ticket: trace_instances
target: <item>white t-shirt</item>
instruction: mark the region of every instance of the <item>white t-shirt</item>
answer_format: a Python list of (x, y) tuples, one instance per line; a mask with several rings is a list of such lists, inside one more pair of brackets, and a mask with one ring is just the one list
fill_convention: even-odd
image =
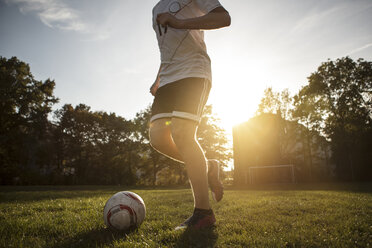
[(204, 42), (204, 32), (201, 30), (186, 30), (176, 29), (168, 27), (167, 34), (162, 26), (161, 28), (162, 35), (160, 35), (158, 26), (156, 20), (158, 14), (168, 12), (172, 14), (179, 19), (188, 19), (203, 16), (221, 5), (218, 0), (161, 0), (153, 9), (153, 27), (156, 34), (160, 51), (162, 68), (159, 74), (160, 78), (160, 87), (184, 78), (193, 77), (205, 78), (212, 82), (211, 69), (211, 62), (207, 52), (206, 46)]

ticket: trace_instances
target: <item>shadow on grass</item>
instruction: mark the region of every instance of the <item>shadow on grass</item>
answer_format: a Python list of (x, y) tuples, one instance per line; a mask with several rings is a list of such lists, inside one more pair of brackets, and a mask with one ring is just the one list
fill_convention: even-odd
[(96, 247), (100, 247), (106, 245), (113, 245), (113, 241), (126, 241), (127, 235), (131, 233), (136, 232), (136, 229), (125, 232), (118, 232), (102, 227), (103, 228), (96, 229), (83, 233), (77, 235), (69, 239), (64, 240), (51, 247), (56, 248), (67, 248), (65, 247), (71, 248)]
[(175, 247), (187, 247), (204, 248), (215, 247), (216, 243), (218, 239), (218, 233), (216, 228), (207, 228), (209, 229), (197, 230), (187, 229), (181, 234), (179, 238), (176, 242)]
[[(87, 232), (81, 233), (69, 239), (65, 239), (59, 242), (54, 245), (48, 247), (57, 248), (73, 248), (96, 247), (102, 247), (106, 245), (110, 247), (115, 247), (115, 243), (126, 241), (128, 234), (134, 233), (138, 231), (138, 229), (133, 229), (126, 232), (118, 232), (102, 227)], [(218, 234), (216, 228), (211, 228), (197, 231), (199, 230), (194, 230), (186, 229), (179, 237), (171, 247), (199, 248), (206, 248), (215, 247), (216, 243), (218, 239)], [(169, 245), (168, 240), (166, 243), (167, 247)]]

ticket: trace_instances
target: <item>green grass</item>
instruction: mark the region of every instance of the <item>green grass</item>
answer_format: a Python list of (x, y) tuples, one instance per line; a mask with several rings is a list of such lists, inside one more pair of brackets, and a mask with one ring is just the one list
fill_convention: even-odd
[[(274, 186), (263, 189), (239, 190), (227, 190), (223, 202), (213, 205), (218, 223), (216, 228), (199, 232), (187, 231), (174, 231), (172, 229), (192, 213), (193, 200), (189, 189), (143, 189), (116, 187), (0, 187), (0, 247), (148, 247), (368, 247), (372, 246), (372, 184), (331, 186), (310, 190), (308, 186), (297, 189), (278, 189)], [(147, 208), (147, 217), (138, 230), (127, 234), (111, 232), (103, 224), (103, 208), (106, 201), (113, 193), (123, 190), (130, 190), (140, 195), (145, 201)]]

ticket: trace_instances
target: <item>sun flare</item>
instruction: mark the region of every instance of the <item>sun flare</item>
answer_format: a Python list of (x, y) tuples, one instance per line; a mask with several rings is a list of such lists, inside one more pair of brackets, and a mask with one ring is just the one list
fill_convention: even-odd
[(221, 124), (226, 131), (230, 133), (233, 126), (246, 121), (250, 118), (253, 117), (257, 109), (267, 82), (265, 77), (264, 68), (264, 64), (249, 62), (251, 61), (241, 61), (240, 66), (233, 66), (225, 63), (224, 61), (218, 61), (215, 63), (216, 67), (214, 70), (213, 86), (209, 101), (208, 103), (213, 105), (213, 111), (221, 120)]

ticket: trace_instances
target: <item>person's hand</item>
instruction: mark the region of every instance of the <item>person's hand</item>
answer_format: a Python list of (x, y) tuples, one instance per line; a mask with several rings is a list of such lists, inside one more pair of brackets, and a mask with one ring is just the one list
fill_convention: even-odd
[(167, 12), (165, 13), (161, 13), (157, 15), (157, 19), (156, 20), (158, 25), (160, 25), (166, 28), (168, 26), (174, 28), (179, 29), (181, 25), (181, 20), (176, 18), (176, 17), (171, 14)]
[(159, 82), (161, 81), (157, 80), (152, 84), (152, 86), (150, 88), (150, 92), (154, 97), (156, 93), (156, 92), (159, 87)]

